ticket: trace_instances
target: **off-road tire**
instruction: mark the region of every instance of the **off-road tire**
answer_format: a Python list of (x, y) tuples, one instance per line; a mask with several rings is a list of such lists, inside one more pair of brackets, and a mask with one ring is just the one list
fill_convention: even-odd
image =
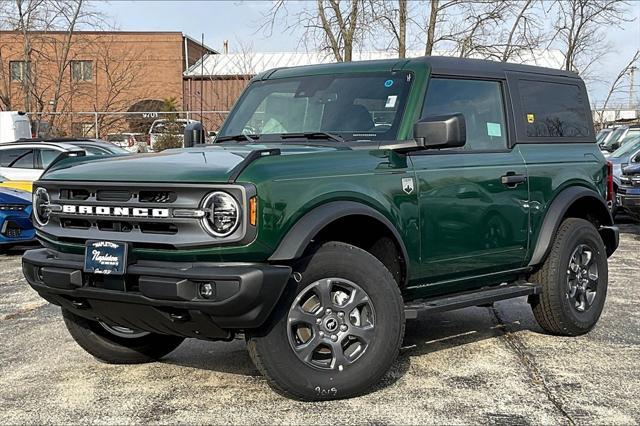
[(92, 321), (74, 314), (63, 308), (62, 313), (66, 327), (73, 338), (84, 350), (99, 360), (111, 364), (136, 364), (156, 361), (176, 349), (185, 338), (174, 336), (151, 333), (138, 338), (123, 338), (110, 333), (96, 321)]
[[(607, 256), (605, 246), (594, 225), (590, 222), (583, 219), (569, 218), (561, 222), (550, 251), (543, 265), (535, 274), (530, 277), (530, 281), (542, 285), (541, 295), (533, 296), (530, 300), (534, 316), (541, 328), (554, 335), (575, 336), (587, 333), (595, 326), (602, 312), (606, 297), (608, 278)], [(595, 250), (595, 259), (599, 273), (596, 296), (591, 306), (585, 312), (579, 312), (571, 305), (567, 292), (567, 277), (569, 261), (574, 249), (581, 244), (587, 244)]]
[[(300, 283), (290, 280), (290, 286), (280, 302), (266, 327), (247, 336), (248, 351), (256, 367), (267, 379), (272, 388), (284, 396), (295, 399), (311, 401), (339, 399), (352, 397), (368, 391), (377, 384), (396, 359), (404, 334), (405, 325), (404, 306), (398, 285), (389, 271), (378, 259), (362, 249), (340, 242), (327, 242), (300, 260), (294, 267), (294, 271), (301, 274)], [(358, 360), (342, 370), (322, 370), (306, 364), (296, 356), (288, 338), (287, 315), (295, 297), (312, 283), (330, 277), (345, 279), (357, 284), (367, 293), (375, 311), (375, 333), (370, 345)]]

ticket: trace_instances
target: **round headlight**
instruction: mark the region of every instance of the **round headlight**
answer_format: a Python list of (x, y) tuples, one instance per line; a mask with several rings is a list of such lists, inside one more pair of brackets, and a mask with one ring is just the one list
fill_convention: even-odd
[(50, 196), (45, 188), (39, 187), (34, 191), (33, 196), (33, 215), (36, 221), (39, 225), (44, 226), (48, 223), (51, 210), (50, 209)]
[(239, 205), (235, 198), (226, 192), (216, 191), (206, 196), (203, 202), (202, 207), (206, 214), (203, 220), (203, 224), (206, 230), (215, 237), (226, 237), (233, 233), (239, 225), (241, 212)]

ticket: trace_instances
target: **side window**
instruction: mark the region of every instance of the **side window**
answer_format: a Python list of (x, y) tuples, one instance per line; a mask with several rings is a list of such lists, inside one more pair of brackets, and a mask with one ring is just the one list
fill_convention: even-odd
[(460, 113), (464, 115), (466, 126), (466, 143), (463, 150), (486, 150), (505, 149), (507, 145), (506, 126), (503, 98), (501, 83), (496, 81), (432, 78), (429, 84), (422, 113), (423, 117), (434, 115)]
[(34, 169), (34, 150), (31, 149), (17, 158), (11, 163), (10, 168)]
[(33, 156), (33, 149), (21, 148), (15, 149), (8, 149), (0, 151), (0, 167), (23, 168), (34, 169)]
[(586, 99), (584, 99), (582, 90), (577, 85), (526, 80), (520, 80), (518, 86), (523, 115), (520, 119), (525, 121), (526, 137), (589, 137), (589, 123), (587, 116)]
[(49, 166), (54, 159), (58, 157), (58, 156), (61, 152), (56, 150), (50, 149), (39, 149), (40, 162), (39, 160), (39, 162), (42, 168), (45, 169)]

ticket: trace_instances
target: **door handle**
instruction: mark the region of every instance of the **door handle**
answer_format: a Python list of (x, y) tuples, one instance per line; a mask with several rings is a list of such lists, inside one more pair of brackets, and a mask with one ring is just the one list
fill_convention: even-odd
[(519, 174), (515, 174), (515, 172), (509, 172), (501, 177), (501, 183), (506, 186), (510, 188), (514, 188), (518, 186), (518, 185), (527, 181), (526, 175)]

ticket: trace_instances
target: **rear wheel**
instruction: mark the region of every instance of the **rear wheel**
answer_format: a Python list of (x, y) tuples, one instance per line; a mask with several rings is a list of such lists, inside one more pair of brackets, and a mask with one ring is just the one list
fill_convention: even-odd
[(62, 313), (67, 329), (75, 341), (86, 351), (101, 361), (113, 364), (132, 364), (150, 362), (157, 360), (175, 350), (185, 338), (175, 336), (165, 335), (135, 330), (120, 326), (110, 325), (100, 321), (93, 321), (76, 315), (67, 310), (63, 309)]
[(532, 298), (532, 307), (535, 318), (541, 327), (552, 334), (574, 336), (586, 333), (594, 327), (602, 312), (606, 297), (608, 281), (608, 270), (606, 250), (603, 241), (593, 224), (583, 219), (569, 218), (560, 225), (550, 252), (542, 267), (530, 280), (542, 285), (541, 295)]
[(275, 389), (289, 397), (306, 400), (321, 400), (347, 398), (365, 392), (377, 383), (390, 367), (397, 355), (404, 333), (404, 307), (398, 286), (391, 274), (374, 256), (356, 247), (332, 241), (323, 245), (312, 254), (301, 260), (294, 270), (301, 273), (302, 279), (295, 289), (280, 303), (273, 322), (267, 330), (248, 336), (248, 350), (255, 364)]

